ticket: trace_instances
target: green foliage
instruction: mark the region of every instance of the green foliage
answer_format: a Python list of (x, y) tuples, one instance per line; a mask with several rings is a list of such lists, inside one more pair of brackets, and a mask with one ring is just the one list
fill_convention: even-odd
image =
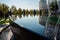
[(9, 22), (11, 21), (9, 20), (4, 20), (0, 22), (0, 24), (10, 23)]
[(36, 16), (40, 15), (40, 10), (34, 10), (34, 15), (38, 15)]
[[(9, 7), (5, 4), (0, 4), (0, 14), (1, 18), (7, 18), (9, 13), (8, 13), (9, 11)], [(1, 15), (2, 15), (2, 16), (1, 17)]]
[(50, 25), (51, 24), (55, 24), (54, 25), (57, 23), (58, 19), (58, 17), (54, 15), (55, 16), (51, 16), (49, 20)]
[[(0, 4), (0, 10), (2, 12), (3, 15), (2, 15), (3, 18), (2, 19), (0, 19), (0, 24), (6, 24), (6, 23), (10, 23), (12, 21), (6, 19), (9, 19), (9, 13), (12, 13), (12, 15), (16, 15), (16, 16), (18, 15), (21, 18), (23, 13), (23, 16), (28, 16), (29, 13), (29, 10), (28, 9), (25, 10), (25, 9), (23, 9), (23, 12), (21, 8), (19, 8), (18, 11), (17, 8), (14, 5), (10, 8), (10, 10), (9, 10), (9, 7), (6, 4)], [(30, 10), (30, 16), (32, 16), (34, 14), (34, 10)], [(39, 15), (39, 11), (38, 10), (35, 11), (35, 14)], [(13, 17), (13, 20), (15, 20), (16, 19), (16, 17), (15, 18)], [(0, 14), (1, 15), (1, 14)], [(3, 20), (2, 19), (3, 19)], [(2, 21), (1, 20), (2, 20)]]
[(29, 12), (27, 8), (25, 11), (25, 15), (28, 16)]
[(55, 2), (51, 2), (50, 6), (50, 10), (53, 11), (58, 10), (58, 5), (56, 0)]
[(31, 17), (34, 13), (34, 11), (32, 10), (30, 10), (30, 15)]
[(9, 8), (6, 4), (2, 4), (1, 6), (1, 10), (3, 14), (7, 14)]

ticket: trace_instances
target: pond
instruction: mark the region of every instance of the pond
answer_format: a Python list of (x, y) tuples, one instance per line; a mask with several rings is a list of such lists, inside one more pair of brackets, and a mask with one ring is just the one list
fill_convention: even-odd
[(13, 21), (24, 28), (25, 28), (34, 32), (38, 34), (44, 35), (45, 31), (44, 32), (45, 29), (44, 28), (46, 27), (44, 26), (39, 23), (40, 19), (39, 21), (40, 17), (39, 15), (37, 16), (38, 15), (32, 16), (29, 15), (28, 18), (26, 15), (24, 18), (23, 14), (21, 18), (19, 16), (13, 17), (12, 18)]

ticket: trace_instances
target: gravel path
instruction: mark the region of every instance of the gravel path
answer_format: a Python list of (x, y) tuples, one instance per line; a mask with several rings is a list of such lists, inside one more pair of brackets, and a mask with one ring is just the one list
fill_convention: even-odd
[(12, 33), (10, 29), (10, 28), (6, 29), (0, 36), (0, 40), (10, 40), (13, 34)]

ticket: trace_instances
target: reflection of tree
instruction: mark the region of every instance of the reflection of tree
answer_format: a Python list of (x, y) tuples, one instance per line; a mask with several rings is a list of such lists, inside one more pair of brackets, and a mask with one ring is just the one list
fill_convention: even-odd
[(50, 10), (55, 12), (59, 9), (58, 8), (57, 0), (55, 0), (55, 1), (50, 3)]
[(29, 12), (27, 8), (25, 11), (25, 15), (28, 16)]
[(51, 16), (49, 22), (51, 25), (56, 25), (57, 21), (58, 21), (58, 17), (55, 15), (53, 16)]
[(17, 16), (18, 15), (11, 15), (10, 18), (11, 19), (14, 21), (16, 20)]
[(25, 9), (23, 9), (23, 13), (22, 11), (24, 18), (25, 16)]
[(40, 15), (40, 11), (38, 10), (36, 10), (36, 14), (37, 16)]
[[(24, 8), (22, 12), (22, 9), (19, 8), (18, 11), (15, 6), (12, 6), (9, 11), (9, 8), (6, 4), (0, 4), (0, 17), (3, 17), (4, 20), (3, 21), (0, 21), (0, 24), (3, 24), (8, 22), (9, 24), (10, 22), (10, 19), (6, 17), (9, 17), (9, 12), (10, 12), (11, 15), (10, 16), (12, 16), (12, 20), (14, 20), (15, 21), (17, 17), (17, 14), (21, 19), (23, 13), (24, 18), (26, 14), (27, 17), (29, 13), (28, 9), (25, 10)], [(34, 13), (35, 16), (36, 12), (37, 11), (31, 10), (30, 10), (30, 13), (31, 17)], [(8, 19), (9, 19), (9, 20), (5, 20)], [(6, 19), (4, 19), (4, 18), (5, 18)], [(5, 29), (4, 28), (4, 30), (5, 30)]]
[(20, 7), (18, 10), (18, 15), (21, 19), (22, 15), (22, 9)]
[(9, 17), (9, 13), (10, 15), (11, 13), (10, 17), (12, 15), (16, 15), (17, 16), (18, 15), (21, 19), (23, 13), (24, 18), (26, 15), (27, 17), (29, 13), (31, 17), (32, 16), (34, 15), (35, 17), (36, 14), (39, 15), (39, 11), (37, 10), (32, 10), (31, 8), (30, 12), (27, 8), (26, 11), (24, 8), (22, 12), (22, 9), (20, 8), (19, 7), (18, 11), (14, 5), (10, 8), (10, 11), (9, 8), (6, 4), (1, 4), (0, 2), (0, 19), (3, 18), (4, 20), (4, 17), (6, 21), (7, 17)]
[(41, 13), (42, 11), (42, 16), (45, 16), (46, 12), (45, 11), (47, 10), (42, 10)]
[(36, 10), (34, 10), (34, 17), (36, 14)]
[(30, 16), (33, 16), (34, 11), (32, 10), (30, 10)]
[(55, 1), (50, 3), (50, 9), (52, 15), (54, 15), (50, 17), (50, 24), (54, 24), (54, 26), (57, 22), (58, 18), (57, 15), (58, 17), (57, 13), (58, 7), (57, 0), (55, 0)]
[(17, 10), (15, 6), (13, 5), (10, 9), (10, 10), (13, 14), (14, 15), (18, 14), (17, 13)]

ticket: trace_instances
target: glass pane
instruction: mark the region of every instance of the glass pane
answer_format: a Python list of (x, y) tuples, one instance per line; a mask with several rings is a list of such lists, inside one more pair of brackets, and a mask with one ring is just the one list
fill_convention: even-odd
[(59, 5), (57, 0), (47, 0), (48, 8), (49, 13), (48, 18), (46, 24), (46, 28), (45, 35), (51, 39), (52, 40), (56, 40), (58, 35), (57, 35), (59, 28), (59, 23), (58, 23), (60, 19), (59, 20), (59, 15), (58, 15), (60, 11), (59, 10)]

